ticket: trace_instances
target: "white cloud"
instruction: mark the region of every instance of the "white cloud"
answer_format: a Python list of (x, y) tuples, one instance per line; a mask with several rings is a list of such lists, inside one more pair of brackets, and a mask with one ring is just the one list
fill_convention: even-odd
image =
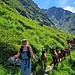
[(40, 8), (39, 4), (38, 7)]
[(63, 8), (66, 10), (68, 10), (74, 13), (75, 13), (75, 7), (67, 6)]
[(75, 2), (74, 3), (75, 5)]

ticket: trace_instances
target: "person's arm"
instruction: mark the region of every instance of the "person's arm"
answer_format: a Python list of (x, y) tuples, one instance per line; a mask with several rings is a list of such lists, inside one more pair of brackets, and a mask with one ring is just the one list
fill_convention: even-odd
[(14, 54), (14, 58), (18, 58), (20, 55), (20, 51), (18, 51), (18, 52), (15, 56)]
[(33, 53), (32, 48), (33, 47), (29, 46), (30, 54), (33, 59), (36, 60), (36, 59)]

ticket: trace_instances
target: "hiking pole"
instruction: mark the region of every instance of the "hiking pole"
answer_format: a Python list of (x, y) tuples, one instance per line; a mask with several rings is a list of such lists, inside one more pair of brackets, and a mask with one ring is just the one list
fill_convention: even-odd
[(16, 59), (14, 58), (13, 70), (13, 75), (15, 75), (16, 63)]

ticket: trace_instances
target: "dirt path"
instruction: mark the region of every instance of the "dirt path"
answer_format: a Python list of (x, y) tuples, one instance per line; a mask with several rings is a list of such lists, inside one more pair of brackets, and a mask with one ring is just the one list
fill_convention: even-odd
[(50, 71), (52, 71), (53, 67), (53, 63), (52, 65), (48, 65), (45, 71), (43, 68), (41, 72), (40, 70), (40, 74), (30, 74), (33, 75), (48, 75), (47, 72), (48, 71), (52, 70)]
[(52, 65), (48, 65), (45, 71), (47, 72), (48, 71), (53, 69), (53, 63)]

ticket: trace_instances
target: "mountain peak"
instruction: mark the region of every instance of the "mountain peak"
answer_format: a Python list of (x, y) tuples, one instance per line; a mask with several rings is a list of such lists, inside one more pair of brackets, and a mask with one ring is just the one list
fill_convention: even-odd
[[(61, 7), (55, 7), (55, 6), (52, 7), (48, 9), (47, 10), (46, 9), (44, 10), (43, 8), (43, 11), (45, 11), (46, 14), (46, 13), (49, 19), (51, 20), (54, 24), (58, 25), (59, 29), (61, 29), (71, 33), (74, 34), (74, 31), (73, 31), (73, 25), (75, 27), (74, 25), (75, 25), (75, 20), (74, 19), (75, 19), (75, 14), (73, 14), (71, 11), (65, 10), (62, 8)], [(66, 29), (66, 28), (68, 28)], [(73, 33), (72, 32), (73, 31)], [(45, 10), (46, 10), (46, 11)], [(72, 28), (71, 28), (72, 27)]]

